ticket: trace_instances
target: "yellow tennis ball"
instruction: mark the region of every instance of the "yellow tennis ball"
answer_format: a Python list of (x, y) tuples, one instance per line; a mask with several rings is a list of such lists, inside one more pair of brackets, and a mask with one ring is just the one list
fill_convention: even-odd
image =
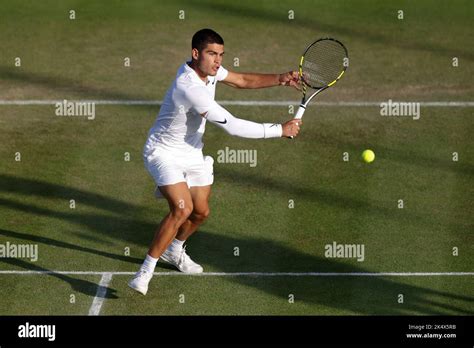
[(373, 162), (375, 158), (375, 154), (372, 150), (368, 149), (364, 151), (363, 151), (362, 155), (362, 159), (367, 163), (369, 163)]

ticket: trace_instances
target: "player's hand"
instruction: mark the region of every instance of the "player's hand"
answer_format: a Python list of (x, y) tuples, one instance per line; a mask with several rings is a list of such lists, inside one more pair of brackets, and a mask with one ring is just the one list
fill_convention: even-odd
[(290, 86), (296, 88), (297, 90), (301, 90), (301, 87), (299, 73), (296, 71), (290, 71), (290, 72), (282, 74), (279, 75), (279, 81), (280, 85), (286, 86)]
[(283, 126), (282, 127), (282, 137), (294, 137), (298, 135), (300, 128), (301, 124), (303, 123), (301, 119), (292, 119), (281, 125)]

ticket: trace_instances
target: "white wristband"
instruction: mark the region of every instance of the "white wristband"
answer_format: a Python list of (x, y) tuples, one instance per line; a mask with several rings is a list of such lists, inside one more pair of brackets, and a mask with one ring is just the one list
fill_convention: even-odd
[(264, 131), (264, 138), (274, 138), (281, 137), (282, 135), (282, 126), (281, 124), (263, 123)]

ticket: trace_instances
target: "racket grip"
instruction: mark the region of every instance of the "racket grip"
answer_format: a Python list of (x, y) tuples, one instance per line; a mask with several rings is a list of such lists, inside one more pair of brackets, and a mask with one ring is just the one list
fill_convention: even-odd
[(294, 115), (294, 119), (301, 119), (304, 113), (306, 108), (304, 107), (306, 106), (300, 105), (298, 110), (295, 116)]
[[(302, 103), (299, 107), (299, 108), (295, 116), (294, 115), (294, 119), (300, 119), (302, 118), (305, 111), (305, 106), (303, 106)], [(287, 138), (293, 139), (295, 137), (291, 136)]]

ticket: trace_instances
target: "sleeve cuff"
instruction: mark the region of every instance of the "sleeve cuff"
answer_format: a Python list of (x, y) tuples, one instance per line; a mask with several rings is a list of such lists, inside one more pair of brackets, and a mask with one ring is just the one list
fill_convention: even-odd
[(282, 135), (282, 126), (281, 124), (263, 123), (264, 131), (264, 138), (274, 138), (281, 137)]

